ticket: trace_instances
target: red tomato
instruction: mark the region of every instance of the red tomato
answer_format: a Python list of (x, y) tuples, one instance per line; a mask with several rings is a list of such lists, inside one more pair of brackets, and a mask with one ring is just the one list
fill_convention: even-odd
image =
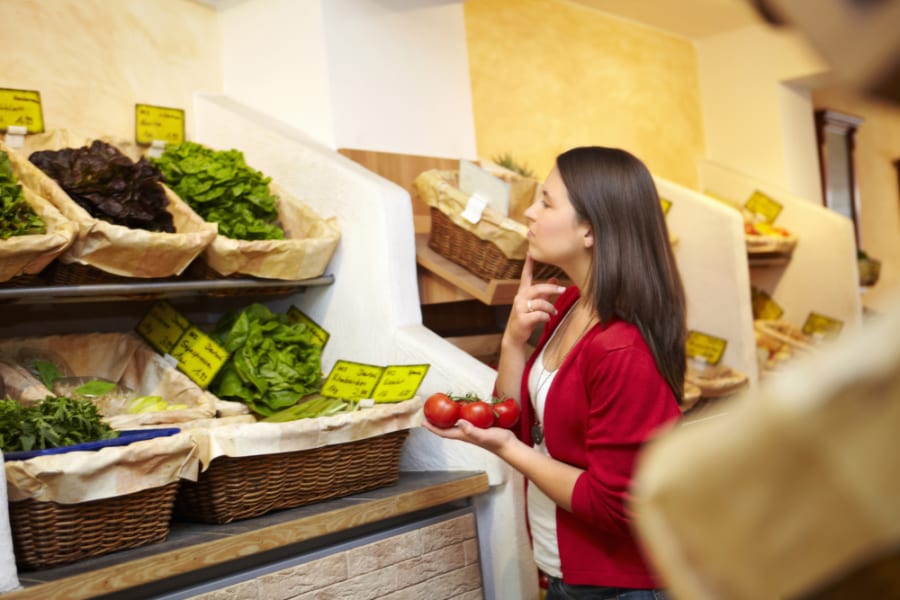
[(511, 428), (518, 422), (520, 415), (520, 407), (514, 398), (507, 398), (493, 404), (493, 410), (495, 417), (497, 426), (505, 428)]
[(494, 415), (493, 410), (490, 404), (481, 400), (463, 402), (461, 408), (460, 417), (470, 422), (477, 427), (482, 428), (489, 428), (493, 426), (494, 422)]
[(424, 405), (424, 413), (427, 420), (432, 424), (440, 428), (452, 428), (460, 417), (461, 408), (459, 404), (451, 398), (448, 394), (442, 393), (434, 393), (426, 401)]

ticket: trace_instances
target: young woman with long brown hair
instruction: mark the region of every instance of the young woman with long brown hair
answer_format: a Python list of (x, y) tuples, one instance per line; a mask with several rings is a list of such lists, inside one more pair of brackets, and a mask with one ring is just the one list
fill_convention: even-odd
[[(627, 496), (636, 457), (644, 443), (660, 428), (679, 418), (685, 363), (685, 299), (655, 185), (644, 163), (620, 148), (578, 147), (561, 154), (543, 186), (542, 195), (525, 213), (529, 221), (529, 252), (502, 340), (496, 387), (496, 395), (519, 398), (523, 411), (518, 430), (478, 429), (464, 419), (448, 430), (425, 425), (440, 436), (472, 442), (498, 455), (526, 477), (528, 520), (536, 564), (550, 578), (547, 600), (613, 598), (639, 600), (664, 597), (632, 530), (627, 509)], [(531, 281), (533, 260), (558, 266), (575, 285), (565, 289), (553, 283)], [(544, 327), (534, 352), (528, 343), (534, 329)]]

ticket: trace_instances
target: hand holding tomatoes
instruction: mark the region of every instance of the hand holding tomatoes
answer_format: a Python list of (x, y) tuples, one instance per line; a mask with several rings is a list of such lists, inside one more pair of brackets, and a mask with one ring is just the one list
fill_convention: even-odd
[(424, 407), (424, 414), (429, 423), (439, 428), (446, 429), (454, 426), (459, 419), (463, 419), (480, 428), (485, 429), (495, 426), (506, 428), (511, 428), (519, 421), (520, 409), (514, 398), (508, 398), (501, 401), (496, 399), (491, 403), (486, 402), (471, 393), (461, 397), (455, 397), (445, 393), (434, 393), (426, 401)]

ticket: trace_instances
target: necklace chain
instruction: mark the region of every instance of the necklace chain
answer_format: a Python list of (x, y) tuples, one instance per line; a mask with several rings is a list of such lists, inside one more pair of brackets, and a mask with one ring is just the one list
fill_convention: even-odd
[[(537, 400), (542, 388), (552, 379), (554, 374), (562, 365), (569, 353), (585, 334), (594, 322), (593, 316), (589, 318), (583, 329), (575, 339), (560, 359), (559, 364), (555, 370), (547, 370), (543, 359), (550, 344), (556, 337), (556, 333), (565, 333), (560, 331), (564, 324), (568, 328), (568, 319), (570, 315), (574, 313), (575, 307), (573, 306), (566, 314), (554, 333), (553, 337), (547, 344), (541, 354), (540, 367), (540, 371), (538, 374), (538, 383), (534, 395), (535, 402)], [(535, 423), (531, 429), (532, 436), (534, 443), (541, 444), (544, 438), (540, 415), (535, 410)]]

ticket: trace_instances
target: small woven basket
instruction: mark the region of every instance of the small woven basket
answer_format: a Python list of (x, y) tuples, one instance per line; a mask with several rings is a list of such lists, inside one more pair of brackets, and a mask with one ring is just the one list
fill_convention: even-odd
[(13, 545), (17, 566), (23, 570), (38, 570), (62, 565), (118, 551), (163, 541), (168, 536), (171, 516), (178, 487), (178, 480), (166, 485), (116, 497), (73, 504), (29, 500), (8, 502)]
[[(489, 280), (518, 279), (521, 275), (525, 260), (507, 258), (494, 243), (479, 238), (474, 234), (458, 226), (438, 208), (430, 207), (431, 229), (428, 244), (430, 248), (445, 258), (465, 268), (482, 279)], [(564, 274), (555, 266), (534, 262), (533, 278), (544, 280), (555, 277), (563, 280)]]
[(47, 285), (47, 281), (38, 273), (36, 274), (22, 274), (2, 282), (0, 282), (0, 289), (5, 288), (41, 287)]
[[(200, 257), (192, 262), (186, 270), (185, 276), (186, 278), (210, 281), (234, 280), (239, 279), (249, 280), (258, 279), (262, 281), (275, 281), (275, 280), (244, 274), (223, 275), (217, 272), (205, 262), (204, 258)], [(255, 295), (280, 295), (294, 292), (297, 288), (296, 284), (273, 287), (259, 287), (254, 290)], [(205, 293), (210, 296), (228, 297), (247, 294), (245, 290), (210, 290)]]
[(301, 451), (241, 457), (220, 456), (214, 459), (196, 482), (182, 480), (175, 502), (175, 514), (181, 519), (217, 524), (259, 516), (277, 510), (292, 508), (330, 499), (338, 498), (393, 484), (399, 477), (399, 463), (401, 451), (409, 430), (403, 429), (378, 436)]
[(141, 278), (134, 278), (117, 275), (92, 266), (78, 263), (63, 263), (59, 261), (54, 261), (41, 273), (50, 285), (70, 286), (79, 285), (129, 283), (148, 280)]

